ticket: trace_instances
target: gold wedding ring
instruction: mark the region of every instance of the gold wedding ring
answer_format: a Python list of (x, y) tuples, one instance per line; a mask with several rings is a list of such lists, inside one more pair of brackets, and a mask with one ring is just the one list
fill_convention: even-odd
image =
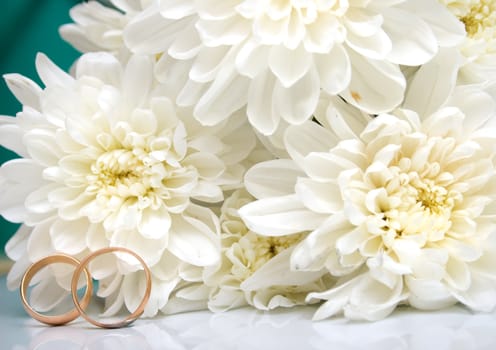
[[(150, 296), (152, 283), (150, 270), (143, 259), (133, 251), (126, 248), (118, 247), (108, 247), (93, 252), (81, 261), (71, 256), (64, 254), (56, 254), (48, 256), (31, 265), (26, 271), (21, 281), (20, 295), (24, 307), (28, 314), (35, 319), (43, 323), (54, 326), (66, 324), (80, 316), (92, 324), (102, 328), (118, 328), (128, 326), (142, 315)], [(113, 323), (106, 323), (100, 322), (88, 316), (85, 311), (89, 304), (93, 293), (93, 282), (87, 267), (90, 261), (101, 255), (116, 252), (125, 253), (131, 255), (138, 260), (143, 267), (146, 280), (146, 287), (144, 295), (138, 307), (131, 314), (121, 321)], [(76, 267), (71, 280), (71, 293), (75, 308), (61, 315), (44, 315), (34, 310), (28, 302), (27, 291), (32, 278), (43, 268), (54, 263), (63, 263), (72, 265)], [(78, 287), (79, 279), (84, 270), (86, 281), (86, 289), (83, 296), (80, 301), (78, 295)]]
[[(91, 277), (87, 269), (84, 270), (87, 285), (86, 290), (82, 298), (80, 303), (78, 303), (79, 308), (75, 308), (63, 314), (51, 316), (42, 314), (34, 310), (30, 305), (27, 299), (27, 291), (31, 280), (41, 269), (49, 265), (57, 263), (64, 263), (79, 267), (80, 261), (71, 256), (63, 254), (55, 254), (44, 258), (31, 265), (26, 271), (22, 279), (21, 284), (20, 293), (22, 302), (25, 309), (30, 316), (39, 321), (46, 324), (55, 326), (65, 324), (77, 318), (80, 314), (80, 309), (85, 309), (89, 304), (93, 291), (93, 285)], [(77, 293), (77, 279), (75, 288)], [(82, 268), (78, 275), (79, 276), (81, 274)]]
[[(74, 272), (71, 285), (71, 290), (74, 303), (79, 314), (89, 322), (96, 326), (103, 328), (121, 328), (129, 325), (142, 315), (151, 293), (151, 272), (143, 259), (134, 252), (128, 249), (120, 247), (108, 247), (96, 251), (91, 254), (81, 261)], [(85, 311), (84, 297), (80, 302), (77, 295), (77, 286), (79, 278), (83, 270), (86, 271), (86, 268), (90, 261), (101, 255), (114, 252), (118, 252), (130, 254), (138, 260), (143, 267), (146, 279), (146, 287), (144, 295), (136, 310), (120, 322), (112, 323), (106, 323), (100, 322), (88, 316)]]

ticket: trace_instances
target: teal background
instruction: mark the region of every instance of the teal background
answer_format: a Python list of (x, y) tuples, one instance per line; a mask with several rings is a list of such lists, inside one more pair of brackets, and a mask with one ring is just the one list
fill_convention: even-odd
[[(60, 38), (58, 31), (59, 25), (72, 22), (69, 16), (69, 9), (81, 1), (75, 0), (3, 0), (0, 15), (0, 74), (11, 73), (18, 73), (28, 77), (40, 84), (35, 68), (35, 57), (38, 52), (43, 52), (60, 67), (67, 71), (78, 56), (78, 52)], [(10, 92), (3, 79), (0, 79), (0, 114), (14, 116), (21, 109), (21, 105)], [(4, 246), (7, 241), (17, 229), (18, 225), (10, 223), (0, 217), (0, 256), (4, 254)], [(18, 156), (0, 146), (0, 164)]]

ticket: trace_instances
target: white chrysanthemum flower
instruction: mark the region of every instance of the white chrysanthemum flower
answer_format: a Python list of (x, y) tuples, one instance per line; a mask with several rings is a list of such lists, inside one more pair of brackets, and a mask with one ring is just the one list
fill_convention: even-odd
[(127, 59), (130, 55), (128, 48), (124, 45), (123, 35), (123, 31), (125, 27), (131, 19), (149, 5), (149, 0), (136, 1), (130, 0), (111, 0), (111, 3), (115, 8), (106, 7), (97, 1), (92, 0), (75, 5), (70, 11), (70, 15), (74, 23), (62, 25), (59, 30), (61, 37), (82, 53), (91, 52), (106, 51), (119, 57), (123, 60)]
[(194, 115), (204, 125), (214, 125), (245, 105), (249, 120), (258, 131), (267, 135), (275, 132), (281, 120), (294, 124), (300, 124), (311, 117), (315, 109), (321, 90), (334, 95), (339, 94), (349, 102), (370, 113), (386, 112), (400, 104), (404, 96), (405, 82), (398, 65), (422, 65), (436, 54), (439, 46), (454, 46), (464, 37), (463, 25), (435, 0), (364, 1), (360, 0), (336, 1), (215, 0), (203, 1), (187, 0), (183, 1), (164, 0), (154, 4), (135, 17), (125, 29), (124, 36), (126, 43), (135, 53), (163, 54), (157, 68), (158, 77), (165, 80), (174, 78), (178, 85), (178, 104), (195, 106)]
[(475, 310), (488, 311), (496, 306), (496, 224), (494, 220), (496, 213), (496, 104), (488, 94), (471, 88), (458, 88), (446, 103), (429, 114), (419, 114), (412, 110), (400, 109), (391, 114), (381, 114), (369, 122), (349, 116), (346, 120), (333, 107), (327, 111), (328, 129), (311, 122), (287, 130), (285, 137), (286, 147), (292, 159), (261, 163), (248, 171), (245, 180), (248, 190), (260, 199), (240, 209), (241, 216), (252, 230), (261, 234), (286, 235), (302, 230), (313, 230), (292, 253), (292, 268), (304, 271), (315, 271), (325, 267), (333, 276), (342, 276), (334, 287), (323, 293), (311, 293), (308, 300), (326, 300), (314, 316), (318, 320), (343, 311), (346, 317), (373, 320), (387, 316), (400, 302), (422, 309), (436, 309), (460, 302)]
[(456, 0), (440, 0), (440, 2), (445, 4), (460, 20), (465, 26), (467, 36), (460, 46), (461, 53), (465, 56), (467, 61), (461, 69), (459, 80), (461, 84), (475, 84), (473, 83), (493, 84), (496, 79), (496, 2), (492, 0), (468, 0), (464, 1)]
[[(181, 271), (190, 265), (203, 266), (216, 264), (220, 257), (220, 242), (218, 218), (213, 211), (200, 203), (223, 201), (223, 189), (240, 186), (244, 170), (241, 164), (255, 146), (256, 138), (242, 115), (216, 127), (203, 127), (191, 116), (190, 111), (178, 108), (160, 93), (160, 87), (153, 78), (154, 61), (145, 56), (133, 56), (124, 67), (111, 54), (89, 53), (80, 57), (74, 78), (61, 71), (43, 55), (38, 55), (36, 63), (39, 74), (46, 87), (42, 89), (28, 79), (16, 74), (6, 76), (8, 85), (24, 106), (23, 111), (0, 127), (1, 144), (24, 157), (5, 162), (0, 169), (0, 212), (7, 220), (25, 223), (7, 246), (7, 254), (17, 262), (8, 278), (9, 287), (16, 288), (26, 264), (56, 251), (78, 256), (105, 246), (124, 246), (141, 255), (152, 270), (154, 283), (151, 300), (145, 314), (152, 315), (166, 304), (170, 292), (183, 277)], [(116, 264), (102, 265), (92, 265), (95, 278), (116, 278), (107, 294), (117, 293), (115, 304), (125, 302), (129, 310), (139, 302), (139, 282), (115, 276)]]
[(296, 245), (305, 237), (304, 232), (286, 236), (274, 237), (258, 235), (248, 229), (239, 216), (237, 209), (255, 199), (244, 190), (237, 190), (224, 203), (220, 216), (222, 241), (222, 261), (219, 266), (206, 268), (204, 283), (211, 288), (208, 304), (211, 311), (222, 311), (243, 306), (250, 305), (262, 310), (268, 310), (280, 307), (288, 307), (305, 304), (306, 295), (311, 291), (325, 290), (326, 284), (322, 278), (323, 272), (310, 273), (295, 271), (290, 271), (290, 255)]

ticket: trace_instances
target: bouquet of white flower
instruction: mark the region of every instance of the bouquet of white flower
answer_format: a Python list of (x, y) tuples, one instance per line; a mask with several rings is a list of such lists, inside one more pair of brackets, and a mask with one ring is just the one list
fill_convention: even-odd
[[(138, 253), (150, 268), (153, 288), (144, 316), (207, 308), (216, 312), (247, 305), (264, 310), (319, 302), (315, 320), (341, 314), (350, 319), (378, 320), (387, 316), (400, 304), (433, 311), (459, 302), (476, 311), (492, 311), (496, 306), (496, 6), (494, 0), (113, 0), (108, 8), (93, 0), (76, 6), (70, 11), (74, 23), (61, 26), (61, 36), (82, 52), (69, 75), (40, 53), (35, 62), (43, 87), (18, 74), (5, 74), (9, 89), (24, 106), (15, 118), (0, 117), (0, 144), (21, 156), (0, 167), (0, 215), (22, 225), (6, 246), (6, 253), (15, 263), (8, 276), (8, 287), (17, 288), (28, 265), (55, 252), (80, 258), (104, 247), (123, 247)], [(143, 297), (143, 282), (120, 265), (119, 254), (89, 265), (92, 277), (101, 283), (98, 295), (106, 299), (107, 314), (135, 307)], [(66, 279), (49, 280), (36, 286), (36, 308), (48, 309), (67, 292)]]

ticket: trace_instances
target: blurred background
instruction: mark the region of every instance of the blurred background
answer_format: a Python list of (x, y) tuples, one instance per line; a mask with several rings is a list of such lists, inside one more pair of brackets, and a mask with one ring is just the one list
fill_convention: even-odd
[[(28, 77), (40, 84), (35, 68), (35, 57), (38, 51), (48, 55), (58, 66), (67, 71), (78, 56), (78, 52), (60, 38), (58, 31), (60, 25), (71, 22), (69, 15), (70, 8), (82, 1), (74, 0), (2, 0), (3, 9), (0, 13), (0, 75), (7, 73), (18, 73)], [(3, 79), (0, 79), (0, 115), (15, 116), (17, 112), (21, 110), (21, 106), (8, 89)], [(4, 247), (9, 238), (14, 234), (18, 226), (7, 221), (0, 217), (0, 260), (5, 257)], [(12, 158), (16, 158), (16, 155), (0, 146), (0, 164)]]

